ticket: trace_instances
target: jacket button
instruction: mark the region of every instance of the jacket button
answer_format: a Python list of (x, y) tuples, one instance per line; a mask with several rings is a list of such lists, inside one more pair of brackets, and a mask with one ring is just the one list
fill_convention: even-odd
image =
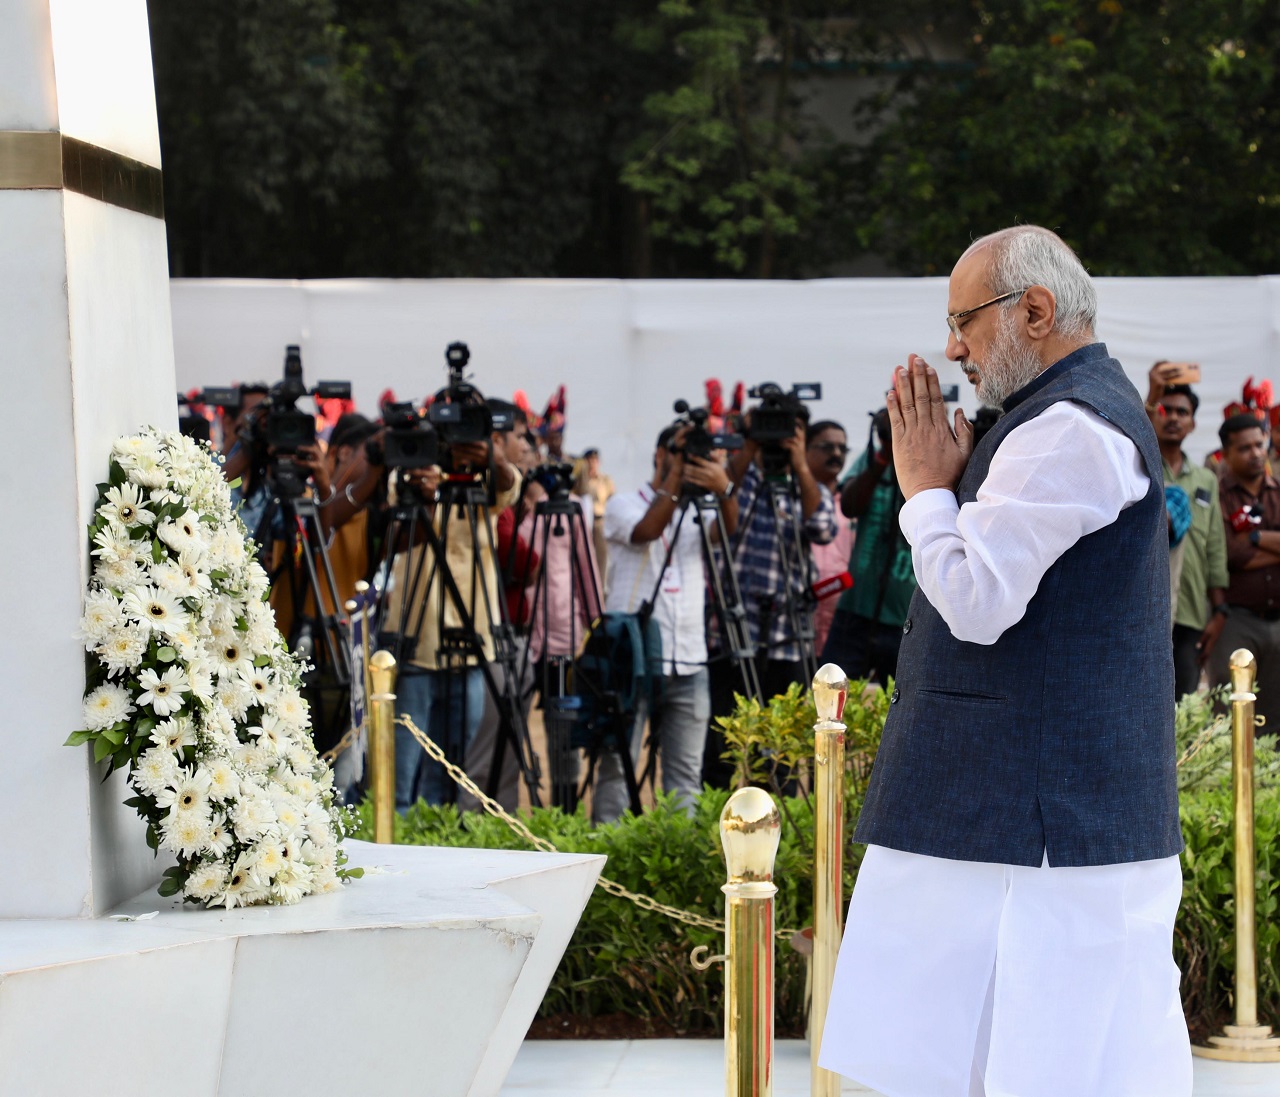
[(904, 635), (909, 633), (912, 628), (912, 622), (910, 618), (905, 620), (905, 621), (902, 627), (902, 631)]
[(890, 698), (891, 703), (897, 703), (900, 697), (900, 691), (896, 686)]

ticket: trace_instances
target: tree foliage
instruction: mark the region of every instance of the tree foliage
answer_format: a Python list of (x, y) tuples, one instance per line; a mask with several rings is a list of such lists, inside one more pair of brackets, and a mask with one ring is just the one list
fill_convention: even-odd
[(1280, 41), (1280, 9), (1259, 0), (1100, 0), (971, 0), (969, 15), (951, 27), (967, 65), (911, 70), (868, 110), (864, 119), (876, 134), (857, 162), (869, 181), (862, 199), (861, 242), (892, 257), (906, 273), (943, 272), (974, 236), (1019, 221), (1056, 227), (1098, 275), (1244, 274), (1275, 270), (1280, 253), (1280, 105), (1276, 96), (1275, 50)]

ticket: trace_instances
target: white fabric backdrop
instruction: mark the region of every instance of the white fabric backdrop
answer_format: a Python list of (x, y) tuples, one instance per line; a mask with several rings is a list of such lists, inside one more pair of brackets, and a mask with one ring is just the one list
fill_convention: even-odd
[[(175, 350), (179, 388), (279, 378), (286, 343), (301, 344), (307, 381), (350, 379), (359, 410), (376, 414), (376, 396), (388, 386), (401, 398), (419, 400), (445, 383), (443, 348), (456, 339), (471, 345), (473, 381), (488, 395), (507, 397), (522, 387), (539, 412), (558, 383), (568, 385), (567, 447), (574, 453), (595, 445), (622, 489), (647, 479), (654, 437), (671, 418), (674, 399), (703, 403), (705, 379), (718, 377), (728, 399), (735, 383), (820, 381), (825, 394), (814, 415), (843, 421), (855, 450), (865, 442), (868, 413), (880, 406), (893, 367), (913, 351), (937, 365), (944, 383), (960, 382), (962, 407), (972, 416), (974, 397), (958, 368), (944, 360), (946, 279), (821, 279), (807, 282), (542, 280), (304, 281), (174, 280), (172, 290)], [(1202, 411), (1187, 451), (1196, 462), (1216, 447), (1222, 405), (1238, 396), (1246, 376), (1280, 378), (1280, 277), (1250, 278), (1099, 279), (1099, 334), (1145, 395), (1145, 374), (1157, 358), (1200, 361)]]

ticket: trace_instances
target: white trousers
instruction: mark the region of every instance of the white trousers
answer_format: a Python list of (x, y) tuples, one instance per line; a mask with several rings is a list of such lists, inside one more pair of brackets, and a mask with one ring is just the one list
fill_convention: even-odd
[(1177, 858), (1095, 867), (1035, 868), (945, 860), (870, 846), (851, 900), (820, 1055), (820, 1064), (892, 1097), (1190, 1097), (1192, 1086), (1190, 1044), (1179, 993), (1179, 971), (1172, 958), (1172, 936), (1183, 883)]

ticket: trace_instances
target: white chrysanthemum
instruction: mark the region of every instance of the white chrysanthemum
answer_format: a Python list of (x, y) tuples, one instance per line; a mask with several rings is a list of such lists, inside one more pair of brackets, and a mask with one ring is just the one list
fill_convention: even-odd
[(221, 802), (235, 798), (239, 795), (240, 787), (240, 781), (230, 761), (220, 759), (206, 766), (206, 771), (209, 777), (209, 785), (208, 794), (211, 800)]
[(94, 649), (94, 654), (106, 665), (109, 675), (113, 677), (139, 666), (147, 649), (148, 637), (148, 628), (137, 624), (128, 624), (117, 630)]
[(222, 705), (235, 721), (243, 720), (254, 700), (252, 693), (245, 688), (239, 677), (232, 679), (224, 680), (218, 687), (215, 694), (215, 702)]
[[(169, 476), (158, 456), (146, 455), (139, 455), (127, 462), (127, 474), (131, 482), (145, 488), (152, 489), (161, 488), (168, 483)], [(126, 465), (122, 460), (122, 466)]]
[(336, 871), (331, 870), (327, 872), (316, 872), (313, 876), (311, 888), (311, 894), (330, 894), (339, 891), (343, 885), (341, 879), (336, 875)]
[(206, 547), (200, 530), (197, 516), (189, 510), (176, 518), (162, 522), (157, 528), (156, 535), (167, 545), (180, 554), (185, 553), (202, 556)]
[(284, 866), (286, 862), (281, 844), (278, 840), (269, 840), (257, 845), (251, 873), (260, 887), (269, 887), (273, 878)]
[(247, 560), (244, 538), (238, 531), (220, 528), (214, 531), (208, 542), (208, 553), (212, 566), (224, 570), (238, 570), (244, 566)]
[(184, 717), (175, 717), (157, 724), (150, 737), (150, 741), (156, 746), (178, 753), (186, 747), (196, 746), (196, 733), (191, 719)]
[(199, 812), (174, 810), (162, 821), (162, 846), (171, 850), (183, 857), (191, 857), (204, 852), (211, 834), (211, 823), (207, 815)]
[(123, 436), (116, 439), (112, 446), (112, 453), (120, 462), (122, 467), (126, 467), (129, 462), (139, 456), (149, 456), (157, 459), (161, 453), (160, 442), (151, 434)]
[(155, 798), (157, 807), (183, 813), (189, 812), (207, 817), (209, 806), (210, 777), (207, 771), (202, 768), (189, 768), (178, 770), (177, 777), (167, 787), (156, 794)]
[(135, 710), (129, 693), (120, 686), (112, 684), (104, 684), (93, 690), (84, 700), (83, 709), (86, 729), (93, 731), (99, 731), (110, 727), (131, 715)]
[(238, 772), (243, 776), (253, 778), (261, 778), (266, 775), (275, 761), (275, 757), (259, 745), (255, 739), (248, 743), (236, 743), (231, 752), (232, 760)]
[(300, 693), (290, 686), (279, 690), (272, 704), (272, 712), (290, 732), (298, 732), (307, 726), (309, 719), (309, 706)]
[(234, 839), (224, 815), (215, 815), (211, 822), (210, 836), (206, 846), (207, 852), (220, 858), (225, 858), (234, 845)]
[[(184, 891), (187, 896), (200, 901), (208, 902), (224, 890), (227, 880), (227, 867), (220, 860), (203, 863), (192, 872), (185, 884)], [(216, 855), (221, 858), (226, 852), (221, 851)]]
[(206, 711), (204, 721), (204, 730), (212, 745), (229, 748), (235, 738), (236, 732), (235, 722), (231, 715), (221, 703), (214, 701)]
[[(307, 773), (296, 773), (287, 780), (287, 787), (292, 794), (304, 803), (312, 800), (318, 794), (318, 789), (314, 780)], [(292, 757), (290, 763), (292, 768)]]
[(137, 697), (139, 705), (149, 704), (157, 716), (170, 716), (181, 710), (185, 703), (181, 693), (190, 687), (182, 669), (170, 665), (162, 675), (157, 675), (154, 670), (147, 668), (140, 673), (138, 683), (145, 691)]
[(115, 591), (126, 592), (146, 582), (146, 573), (137, 561), (130, 559), (124, 560), (102, 561), (96, 566), (94, 578), (105, 587)]
[(105, 494), (106, 501), (99, 509), (99, 513), (106, 517), (110, 522), (124, 528), (139, 524), (148, 526), (154, 523), (155, 515), (145, 507), (142, 494), (137, 485), (127, 482), (119, 486), (109, 488)]
[(156, 586), (142, 586), (126, 592), (122, 600), (122, 607), (128, 616), (142, 623), (146, 623), (154, 630), (166, 636), (189, 629), (191, 625), (188, 616), (174, 595)]
[(155, 797), (167, 787), (178, 780), (179, 768), (175, 754), (161, 748), (153, 748), (141, 753), (130, 774), (130, 781), (137, 790), (149, 796)]
[[(212, 673), (212, 665), (203, 655), (199, 654), (201, 646), (197, 640), (195, 647), (196, 651), (187, 662), (187, 673), (190, 691), (195, 698), (203, 704), (208, 705), (213, 702), (215, 694)], [(180, 637), (175, 637), (174, 642), (183, 658), (187, 658), (182, 647)]]
[(274, 808), (269, 798), (261, 795), (242, 796), (232, 813), (232, 823), (236, 834), (242, 841), (249, 842), (256, 841), (274, 827), (276, 821)]
[(86, 648), (90, 650), (107, 639), (111, 634), (125, 624), (126, 618), (116, 597), (107, 590), (90, 591), (86, 597), (81, 622), (82, 634), (86, 641)]
[(285, 758), (290, 768), (294, 774), (305, 774), (310, 772), (315, 764), (314, 749), (308, 736), (291, 736)]
[(287, 859), (285, 864), (276, 874), (272, 888), (272, 894), (279, 902), (287, 904), (296, 903), (308, 893), (311, 887), (313, 874), (311, 868), (302, 861), (294, 859)]

